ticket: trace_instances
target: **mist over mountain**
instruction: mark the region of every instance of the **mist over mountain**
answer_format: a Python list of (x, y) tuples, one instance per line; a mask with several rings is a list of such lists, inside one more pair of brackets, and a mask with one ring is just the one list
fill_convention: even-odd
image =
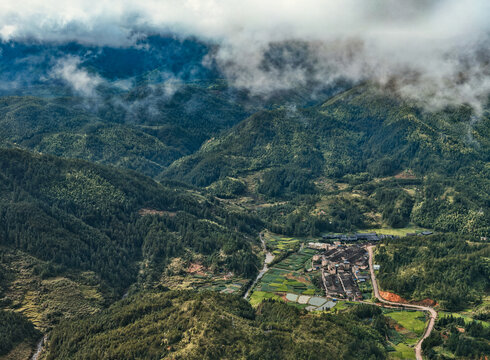
[(17, 0), (0, 1), (0, 360), (51, 359), (309, 359), (487, 359), (490, 349), (490, 6), (489, 0), (304, 0), (138, 0)]
[[(36, 42), (58, 48), (50, 54), (28, 50), (14, 61), (17, 67), (26, 69), (42, 62), (49, 76), (73, 84), (74, 90), (84, 95), (92, 95), (90, 88), (101, 84), (103, 79), (126, 78), (147, 71), (164, 56), (169, 67), (162, 69), (163, 77), (196, 78), (216, 69), (234, 85), (265, 97), (275, 90), (288, 90), (302, 86), (323, 87), (344, 79), (352, 82), (373, 81), (403, 96), (414, 99), (432, 110), (452, 104), (468, 103), (480, 113), (487, 101), (490, 87), (489, 72), (489, 42), (490, 26), (486, 18), (490, 11), (488, 2), (483, 0), (460, 1), (444, 0), (377, 1), (368, 3), (356, 0), (342, 2), (310, 0), (303, 2), (213, 1), (120, 2), (116, 7), (109, 1), (73, 1), (60, 5), (53, 1), (26, 1), (21, 12), (12, 2), (4, 2), (0, 8), (0, 35), (3, 41), (2, 59), (13, 54), (5, 48), (5, 42)], [(122, 60), (114, 69), (109, 69), (109, 53)], [(63, 75), (65, 67), (78, 69), (78, 75), (71, 78)], [(155, 40), (152, 35), (175, 35), (179, 40)], [(12, 86), (24, 77), (13, 74), (10, 78)], [(135, 57), (139, 59), (135, 67), (129, 65)]]
[(95, 97), (97, 88), (111, 88), (118, 92), (128, 90), (143, 81), (176, 83), (196, 79), (206, 79), (213, 76), (213, 68), (202, 66), (202, 61), (209, 49), (203, 44), (195, 40), (184, 40), (169, 36), (149, 36), (130, 47), (101, 47), (93, 45), (83, 45), (73, 41), (66, 43), (44, 42), (31, 39), (24, 42), (7, 41), (0, 44), (1, 91), (5, 94), (23, 94), (28, 93), (49, 95), (45, 88), (50, 86), (54, 94), (72, 94), (84, 97)]

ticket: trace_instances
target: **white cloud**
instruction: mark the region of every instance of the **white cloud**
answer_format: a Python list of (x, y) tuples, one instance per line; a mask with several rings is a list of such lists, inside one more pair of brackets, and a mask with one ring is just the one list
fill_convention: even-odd
[[(324, 84), (342, 76), (355, 81), (368, 80), (383, 83), (390, 81), (398, 84), (399, 93), (437, 107), (450, 103), (468, 102), (477, 107), (486, 100), (490, 90), (490, 72), (489, 68), (490, 0), (302, 0), (150, 0), (140, 1), (76, 0), (60, 2), (56, 0), (5, 0), (0, 3), (0, 36), (3, 40), (32, 38), (50, 41), (76, 41), (98, 45), (129, 46), (141, 35), (152, 32), (165, 33), (170, 31), (218, 43), (220, 49), (212, 55), (223, 71), (236, 85), (245, 87), (259, 94), (309, 83), (313, 80)], [(274, 64), (270, 57), (282, 59), (283, 64)]]
[(51, 76), (62, 80), (72, 88), (75, 93), (87, 97), (92, 97), (96, 96), (96, 87), (105, 82), (102, 78), (95, 74), (96, 75), (89, 74), (89, 72), (79, 66), (81, 62), (80, 57), (69, 56), (58, 60), (51, 73)]

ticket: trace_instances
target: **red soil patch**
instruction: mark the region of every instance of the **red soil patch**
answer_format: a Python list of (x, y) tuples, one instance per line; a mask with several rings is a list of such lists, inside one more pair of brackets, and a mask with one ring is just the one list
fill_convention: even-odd
[(397, 323), (394, 323), (393, 325), (394, 329), (398, 332), (400, 332), (407, 329), (405, 329), (405, 328)]
[(292, 280), (307, 284), (308, 282), (308, 280), (303, 276), (294, 276), (293, 274), (289, 273), (285, 275), (286, 278)]
[(435, 301), (431, 299), (427, 298), (419, 301), (414, 302), (410, 302), (417, 305), (433, 307), (438, 305), (436, 301)]
[(138, 213), (142, 216), (149, 215), (157, 215), (162, 216), (166, 215), (172, 217), (176, 216), (176, 212), (162, 211), (153, 209), (143, 208), (144, 209), (140, 209)]
[(204, 266), (200, 264), (195, 263), (191, 263), (188, 268), (186, 273), (201, 275), (201, 276), (205, 276), (206, 275)]
[(224, 280), (228, 280), (233, 277), (233, 273), (229, 272), (230, 273), (225, 274), (222, 279)]
[(397, 294), (385, 291), (379, 291), (381, 297), (389, 301), (401, 303), (407, 303), (424, 306), (433, 307), (438, 305), (436, 301), (433, 300), (428, 298), (418, 301), (410, 301), (410, 302), (398, 295)]
[(290, 302), (291, 301), (286, 298), (286, 294), (284, 293), (276, 293), (276, 295), (279, 295), (281, 299), (282, 299), (286, 302)]
[(393, 302), (404, 303), (408, 303), (408, 301), (404, 299), (400, 296), (396, 294), (389, 292), (383, 291), (379, 291), (381, 297), (386, 300)]

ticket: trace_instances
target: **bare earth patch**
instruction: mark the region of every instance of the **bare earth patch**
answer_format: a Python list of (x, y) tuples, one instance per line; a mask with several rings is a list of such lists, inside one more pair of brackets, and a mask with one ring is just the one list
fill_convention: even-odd
[(176, 212), (164, 211), (152, 209), (144, 208), (138, 211), (139, 215), (144, 216), (153, 215), (157, 215), (162, 216), (166, 215), (170, 217), (172, 217), (176, 216), (177, 213)]
[(206, 275), (205, 268), (203, 265), (196, 263), (191, 263), (188, 268), (186, 272), (191, 274), (195, 274), (199, 275), (204, 276)]
[(403, 303), (407, 303), (409, 302), (397, 294), (385, 291), (379, 291), (381, 297), (386, 300), (393, 302)]

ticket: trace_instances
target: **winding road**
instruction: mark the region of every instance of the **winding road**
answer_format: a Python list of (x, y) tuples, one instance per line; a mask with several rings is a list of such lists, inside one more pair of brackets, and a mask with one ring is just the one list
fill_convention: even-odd
[(247, 299), (251, 291), (257, 283), (263, 276), (268, 270), (268, 265), (272, 262), (274, 258), (273, 254), (267, 251), (266, 245), (262, 233), (259, 233), (260, 240), (264, 251), (266, 255), (263, 268), (262, 269), (259, 273), (254, 281), (249, 287), (246, 292), (243, 298)]
[[(416, 360), (423, 360), (422, 351), (422, 342), (430, 335), (433, 330), (437, 316), (437, 312), (432, 307), (389, 301), (381, 297), (377, 281), (375, 276), (373, 264), (373, 250), (376, 245), (369, 245), (367, 249), (369, 256), (369, 265), (372, 284), (375, 297), (382, 303), (406, 309), (409, 309), (427, 312), (430, 314), (430, 319), (422, 337), (415, 346)], [(263, 249), (266, 254), (266, 258), (263, 267), (252, 284), (248, 288), (244, 296), (246, 300), (249, 296), (251, 291), (257, 283), (269, 269), (268, 266), (274, 259), (274, 255), (267, 251), (265, 242), (262, 233), (259, 234)], [(322, 276), (323, 280), (325, 281), (324, 277)], [(324, 284), (326, 289), (326, 284)]]
[(422, 344), (425, 339), (430, 335), (434, 327), (435, 321), (437, 317), (437, 312), (431, 307), (415, 305), (411, 304), (399, 303), (386, 300), (381, 297), (379, 291), (378, 285), (375, 276), (373, 265), (373, 249), (376, 245), (372, 245), (367, 247), (369, 255), (369, 266), (371, 275), (371, 279), (373, 287), (375, 297), (381, 302), (385, 304), (392, 305), (404, 308), (417, 310), (422, 311), (426, 311), (430, 313), (430, 318), (429, 323), (425, 330), (424, 334), (418, 342), (415, 347), (416, 360), (423, 360), (422, 351)]

